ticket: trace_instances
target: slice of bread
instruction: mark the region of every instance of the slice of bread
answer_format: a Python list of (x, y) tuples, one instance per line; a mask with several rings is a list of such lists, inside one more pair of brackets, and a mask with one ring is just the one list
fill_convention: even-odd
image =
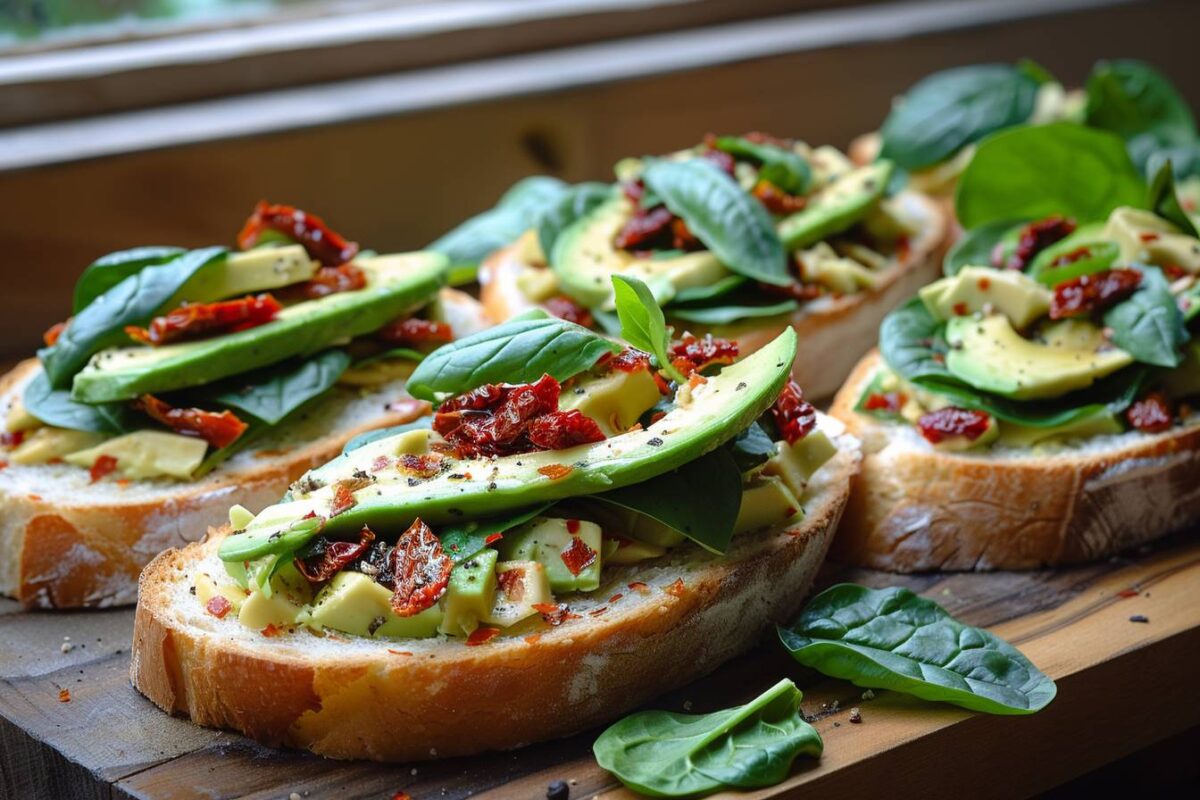
[[(162, 479), (119, 482), (113, 476), (92, 484), (87, 470), (65, 464), (9, 465), (0, 470), (0, 595), (13, 596), (27, 607), (60, 608), (130, 604), (136, 600), (138, 574), (158, 552), (196, 539), (207, 527), (224, 524), (231, 505), (240, 504), (255, 511), (277, 501), (296, 478), (339, 453), (349, 439), (366, 430), (411, 421), (426, 409), (405, 394), (403, 381), (394, 381), (368, 391), (340, 385), (285, 424), (275, 428), (196, 482)], [(36, 360), (27, 360), (0, 378), (0, 409), (7, 408), (11, 397), (18, 397), (41, 368)], [(482, 309), (470, 296), (444, 289), (441, 300), (461, 326), (473, 316), (477, 327), (484, 325)]]
[(847, 499), (850, 479), (859, 466), (859, 445), (838, 422), (822, 415), (820, 423), (840, 451), (815, 474), (804, 497), (805, 518), (788, 528), (739, 535), (726, 555), (714, 556), (688, 543), (653, 561), (605, 569), (597, 592), (560, 597), (580, 617), (469, 647), (462, 639), (375, 640), (298, 630), (269, 636), (207, 613), (190, 590), (195, 573), (224, 574), (215, 553), (227, 530), (211, 531), (205, 542), (161, 554), (142, 574), (130, 673), (135, 687), (163, 709), (203, 725), (237, 730), (268, 744), (304, 748), (329, 757), (386, 760), (415, 760), (510, 748), (579, 731), (610, 720), (666, 690), (692, 680), (755, 644), (768, 622), (788, 620), (797, 611), (824, 556)]
[(1110, 556), (1184, 527), (1200, 519), (1200, 413), (1193, 412), (1181, 425), (1159, 435), (1130, 431), (1030, 450), (998, 447), (976, 453), (938, 451), (910, 425), (856, 413), (853, 408), (881, 361), (877, 351), (862, 359), (829, 410), (863, 441), (863, 468), (854, 481), (852, 496), (831, 557), (850, 564), (894, 571), (1024, 569), (1081, 562)]
[[(706, 326), (685, 322), (686, 328), (697, 335), (709, 333), (739, 341), (744, 356), (773, 340), (788, 323), (799, 333), (800, 349), (792, 372), (809, 399), (820, 400), (832, 397), (858, 358), (875, 343), (882, 318), (897, 304), (940, 275), (948, 224), (944, 210), (935, 201), (911, 191), (896, 195), (905, 213), (921, 221), (921, 232), (911, 238), (907, 255), (877, 274), (877, 285), (871, 289), (848, 295), (826, 295), (806, 303), (786, 317), (763, 320), (746, 320), (723, 326)], [(526, 266), (516, 245), (510, 245), (489, 256), (480, 267), (481, 300), (489, 316), (498, 323), (536, 306), (520, 290), (516, 278)]]

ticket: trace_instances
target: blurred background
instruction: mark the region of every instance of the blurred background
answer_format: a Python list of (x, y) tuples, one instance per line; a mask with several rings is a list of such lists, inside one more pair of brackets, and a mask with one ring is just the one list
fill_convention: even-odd
[(513, 180), (536, 171), (570, 179), (607, 178), (617, 157), (690, 145), (708, 131), (737, 132), (757, 129), (844, 147), (854, 135), (877, 128), (893, 97), (929, 71), (960, 64), (1033, 58), (1070, 86), (1079, 84), (1097, 57), (1143, 57), (1169, 74), (1193, 105), (1200, 105), (1200, 77), (1195, 68), (1195, 31), (1200, 28), (1200, 2), (1175, 0), (578, 0), (0, 0), (0, 245), (3, 249), (0, 360), (31, 354), (44, 328), (66, 316), (73, 278), (96, 256), (136, 244), (228, 244), (257, 200), (292, 203), (321, 215), (346, 235), (380, 251), (419, 248), (470, 214), (489, 207)]

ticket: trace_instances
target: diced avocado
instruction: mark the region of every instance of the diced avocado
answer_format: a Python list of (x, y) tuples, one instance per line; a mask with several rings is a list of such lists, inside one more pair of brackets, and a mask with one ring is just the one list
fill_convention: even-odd
[(359, 572), (342, 570), (320, 592), (301, 621), (313, 628), (335, 630), (362, 637), (388, 638), (428, 638), (436, 635), (444, 615), (437, 604), (411, 617), (401, 617), (395, 614), (391, 605), (392, 592), (371, 578)]
[(480, 621), (491, 613), (496, 597), (498, 552), (486, 547), (480, 553), (454, 566), (446, 593), (442, 601), (443, 617), (439, 630), (443, 633), (462, 636), (470, 635), (479, 625)]
[(516, 278), (517, 286), (528, 300), (538, 303), (546, 301), (559, 293), (559, 283), (557, 275), (553, 270), (540, 266), (526, 266), (521, 269)]
[(501, 553), (506, 560), (536, 561), (544, 565), (552, 592), (594, 591), (599, 585), (602, 556), (601, 527), (589, 521), (541, 517), (536, 518), (506, 534), (499, 544)]
[[(615, 565), (631, 564), (661, 556), (667, 552), (666, 548), (641, 541), (623, 538), (619, 540), (606, 538), (604, 543), (608, 546), (604, 556), (606, 564)], [(610, 541), (615, 547), (610, 546)]]
[(837, 448), (824, 431), (815, 430), (793, 444), (785, 441), (778, 442), (778, 451), (767, 463), (762, 470), (765, 475), (777, 475), (797, 498), (802, 497), (810, 479), (817, 470), (837, 453)]
[(830, 145), (821, 145), (808, 152), (808, 145), (797, 143), (795, 149), (798, 154), (804, 156), (809, 162), (812, 172), (812, 189), (821, 188), (855, 170), (856, 166), (846, 155), (836, 148)]
[[(1131, 355), (1106, 343), (1101, 332), (1092, 325), (1095, 336), (1086, 336), (1088, 323), (1070, 320), (1071, 326), (1055, 326), (1046, 336), (1052, 343), (1041, 343), (1021, 337), (1013, 328), (1007, 317), (1001, 314), (993, 314), (982, 318), (956, 317), (947, 322), (946, 339), (950, 349), (946, 357), (946, 367), (952, 374), (976, 388), (1016, 399), (1041, 399), (1058, 397), (1071, 391), (1088, 387), (1097, 380), (1134, 362)], [(1065, 330), (1072, 331), (1067, 337), (1058, 334)]]
[(853, 260), (840, 256), (827, 242), (820, 242), (813, 247), (800, 252), (797, 257), (802, 265), (804, 278), (808, 282), (823, 286), (832, 292), (843, 294), (852, 294), (864, 288), (869, 288), (875, 286), (876, 276), (872, 270)]
[(483, 621), (489, 624), (509, 627), (538, 613), (535, 606), (554, 602), (547, 571), (542, 563), (530, 560), (498, 562), (496, 572), (501, 589), (495, 593), (494, 605)]
[(1200, 395), (1200, 341), (1193, 339), (1184, 345), (1184, 357), (1180, 365), (1165, 373), (1162, 378), (1163, 387), (1171, 397), (1180, 398)]
[(1029, 448), (1036, 444), (1052, 440), (1075, 438), (1085, 438), (1101, 435), (1123, 433), (1124, 426), (1117, 416), (1107, 411), (1101, 411), (1093, 415), (1063, 425), (1048, 427), (1033, 427), (1004, 422), (1000, 423), (998, 442), (1007, 446), (1019, 448)]
[(911, 205), (895, 197), (884, 197), (874, 206), (862, 220), (863, 228), (870, 238), (877, 242), (894, 242), (899, 239), (917, 234), (922, 229), (923, 221), (921, 217), (914, 215)]
[(11, 398), (5, 418), (4, 430), (11, 433), (24, 432), (40, 427), (43, 423), (27, 411), (21, 395), (15, 395)]
[(1116, 241), (1120, 248), (1122, 262), (1146, 263), (1160, 266), (1171, 263), (1193, 273), (1200, 272), (1200, 240), (1184, 234), (1174, 225), (1150, 211), (1128, 207), (1120, 207), (1111, 212), (1104, 229), (1104, 235)]
[(356, 506), (329, 518), (336, 481), (352, 478), (355, 472), (366, 471), (396, 437), (385, 437), (345, 454), (299, 480), (288, 501), (263, 510), (243, 534), (228, 536), (219, 549), (224, 560), (243, 561), (303, 545), (308, 534), (281, 535), (311, 512), (326, 518), (325, 534), (355, 533), (364, 525), (402, 531), (418, 516), (430, 526), (463, 519), (493, 517), (550, 501), (593, 494), (648, 480), (695, 460), (743, 430), (772, 404), (790, 373), (796, 350), (797, 335), (790, 326), (765, 346), (689, 391), (689, 399), (643, 430), (635, 430), (589, 445), (496, 458), (456, 459), (446, 454), (441, 472), (412, 486), (400, 470), (384, 470), (370, 487), (355, 492)]
[(107, 438), (107, 434), (50, 427), (42, 427), (36, 429), (21, 442), (8, 456), (8, 460), (15, 464), (42, 464), (55, 459), (61, 459), (73, 453), (97, 446)]
[(586, 376), (560, 396), (560, 408), (564, 410), (575, 409), (594, 420), (605, 434), (610, 437), (627, 431), (637, 422), (643, 413), (652, 408), (662, 397), (651, 371), (647, 368), (630, 371), (615, 369), (602, 376)]
[(236, 530), (244, 529), (254, 518), (254, 514), (240, 504), (236, 504), (229, 509), (229, 520), (231, 529)]
[(994, 269), (990, 267), (966, 266), (953, 276), (945, 277), (919, 290), (919, 296), (929, 312), (938, 319), (946, 320), (980, 312), (1004, 314), (1015, 328), (1023, 329), (1048, 313), (1052, 296), (1050, 290), (1019, 271)]
[(418, 361), (408, 358), (380, 358), (359, 366), (348, 367), (338, 378), (338, 383), (346, 386), (365, 387), (376, 387), (386, 383), (407, 379), (415, 369)]
[(241, 607), (247, 596), (247, 591), (240, 586), (223, 581), (219, 582), (207, 573), (199, 572), (195, 575), (194, 585), (196, 598), (202, 606), (206, 606), (211, 599), (216, 596), (221, 596), (228, 600), (231, 606), (230, 610), (236, 617), (240, 612)]
[(777, 526), (797, 518), (803, 514), (802, 505), (790, 488), (777, 476), (761, 476), (751, 481), (743, 490), (742, 499), (734, 529), (735, 535), (751, 531)]
[(293, 244), (279, 247), (263, 247), (244, 252), (230, 253), (220, 267), (201, 274), (198, 279), (189, 284), (188, 291), (204, 301), (226, 298), (233, 298), (276, 289), (313, 278), (319, 264), (313, 261), (301, 245)]
[(116, 459), (116, 471), (126, 478), (137, 480), (161, 477), (188, 479), (204, 459), (208, 446), (204, 440), (156, 430), (141, 430), (106, 440), (91, 448), (72, 453), (64, 457), (65, 461), (73, 465), (90, 468), (100, 456), (109, 456)]
[(95, 403), (115, 401), (210, 383), (217, 379), (319, 351), (333, 342), (368, 333), (427, 302), (442, 283), (447, 261), (443, 255), (423, 252), (360, 259), (355, 262), (366, 274), (368, 283), (364, 289), (334, 294), (286, 307), (271, 322), (249, 329), (205, 339), (175, 343), (157, 347), (143, 346), (109, 349), (98, 352), (74, 379), (72, 398), (82, 402)]
[(807, 247), (849, 228), (866, 216), (885, 191), (894, 168), (890, 161), (878, 161), (862, 167), (841, 176), (810, 197), (806, 208), (781, 220), (776, 228), (787, 250), (792, 251)]
[(271, 594), (260, 591), (251, 591), (242, 603), (238, 616), (239, 622), (247, 627), (260, 630), (270, 625), (282, 626), (296, 623), (305, 612), (307, 606), (312, 600), (312, 588), (292, 563), (287, 563), (270, 580)]

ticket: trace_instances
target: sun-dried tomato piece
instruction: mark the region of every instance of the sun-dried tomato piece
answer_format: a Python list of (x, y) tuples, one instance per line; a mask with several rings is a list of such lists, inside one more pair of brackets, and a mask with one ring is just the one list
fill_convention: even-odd
[(497, 573), (498, 586), (508, 601), (519, 602), (524, 598), (525, 582), (525, 573), (523, 568), (515, 567)]
[(205, 603), (205, 608), (208, 613), (219, 619), (223, 619), (232, 608), (232, 604), (228, 599), (221, 595), (214, 595)]
[(790, 445), (802, 439), (816, 427), (816, 410), (812, 404), (804, 400), (802, 390), (794, 380), (789, 378), (771, 409), (772, 415), (780, 434)]
[(303, 246), (310, 256), (327, 266), (337, 266), (349, 261), (359, 252), (359, 244), (347, 240), (328, 226), (321, 218), (289, 205), (268, 203), (260, 201), (238, 235), (237, 241), (241, 249), (248, 250), (254, 247), (264, 231), (269, 230), (284, 234)]
[(547, 312), (556, 317), (586, 327), (592, 327), (595, 321), (589, 310), (565, 295), (557, 295), (544, 301), (543, 306)]
[(545, 622), (552, 626), (557, 627), (567, 620), (580, 618), (579, 615), (572, 613), (567, 605), (563, 604), (545, 603), (533, 604), (532, 608), (537, 611)]
[(348, 565), (362, 557), (368, 550), (375, 538), (374, 532), (364, 525), (361, 531), (357, 542), (331, 539), (325, 536), (319, 536), (306, 549), (304, 553), (295, 559), (295, 565), (302, 575), (311, 582), (316, 583), (328, 580)]
[(1031, 223), (1021, 229), (1017, 244), (1012, 253), (1005, 259), (1003, 253), (1003, 244), (997, 245), (992, 257), (993, 266), (1016, 270), (1024, 270), (1041, 251), (1074, 232), (1076, 228), (1076, 220), (1057, 215), (1053, 215)]
[(330, 518), (335, 517), (351, 509), (357, 504), (357, 500), (353, 495), (353, 490), (348, 486), (346, 482), (342, 481), (336, 484), (334, 488), (334, 495), (330, 505)]
[(153, 319), (148, 328), (129, 326), (125, 328), (127, 334), (141, 343), (156, 346), (182, 340), (188, 340), (249, 329), (263, 325), (273, 320), (282, 307), (271, 294), (261, 294), (240, 299), (209, 303), (186, 304), (164, 315)]
[(690, 333), (684, 333), (681, 339), (671, 342), (670, 353), (673, 365), (682, 373), (699, 372), (710, 366), (732, 364), (740, 353), (737, 342), (707, 334), (701, 339)]
[(420, 478), (431, 478), (440, 473), (443, 467), (444, 460), (442, 456), (432, 453), (430, 454), (403, 454), (398, 458), (397, 465), (399, 470)]
[(95, 483), (116, 470), (118, 463), (117, 458), (109, 455), (99, 455), (89, 470), (90, 482)]
[(487, 643), (500, 634), (500, 629), (494, 627), (482, 626), (473, 631), (467, 638), (465, 642), (466, 646), (479, 646)]
[(700, 152), (700, 157), (715, 165), (719, 169), (732, 177), (735, 175), (736, 160), (733, 155), (710, 146)]
[(617, 248), (627, 250), (650, 249), (660, 238), (664, 238), (669, 232), (674, 215), (664, 206), (658, 206), (649, 210), (638, 209), (634, 214), (622, 227), (614, 239), (614, 244)]
[(1148, 433), (1156, 433), (1168, 430), (1174, 423), (1174, 411), (1170, 401), (1162, 392), (1150, 392), (1133, 403), (1126, 412), (1126, 417), (1132, 427), (1140, 431)]
[(0, 446), (9, 449), (19, 446), (26, 439), (26, 433), (23, 431), (17, 431), (13, 432), (0, 432)]
[(692, 251), (704, 248), (703, 244), (690, 229), (683, 219), (676, 217), (671, 221), (672, 247), (679, 250)]
[(952, 406), (923, 414), (918, 420), (917, 426), (922, 435), (927, 441), (936, 444), (952, 437), (961, 436), (973, 442), (984, 434), (990, 427), (990, 417), (986, 412)]
[(531, 443), (544, 450), (555, 450), (564, 449), (578, 445), (603, 441), (606, 437), (595, 421), (576, 410), (554, 411), (531, 420), (526, 433)]
[(293, 301), (313, 300), (344, 292), (361, 290), (367, 286), (367, 276), (363, 270), (351, 263), (334, 266), (322, 266), (309, 281), (283, 288), (280, 293), (285, 299)]
[(907, 401), (907, 397), (903, 393), (893, 392), (877, 392), (869, 395), (863, 405), (864, 409), (868, 411), (883, 411), (889, 413), (898, 413)]
[(813, 300), (821, 296), (825, 292), (819, 284), (807, 284), (800, 281), (795, 281), (783, 286), (780, 286), (763, 282), (756, 282), (757, 288), (763, 292), (795, 300), (799, 302), (805, 302)]
[(617, 370), (631, 373), (650, 368), (650, 358), (649, 354), (631, 347), (627, 347), (615, 356), (607, 352), (597, 363), (596, 368), (605, 371)]
[(47, 347), (53, 347), (57, 342), (59, 338), (67, 326), (67, 322), (58, 322), (53, 325), (43, 333), (43, 341)]
[(249, 426), (230, 411), (212, 412), (196, 408), (181, 408), (175, 407), (147, 393), (134, 402), (135, 408), (144, 412), (153, 419), (181, 435), (202, 439), (215, 448), (219, 449), (234, 443)]
[(578, 576), (582, 571), (595, 562), (598, 553), (577, 536), (572, 536), (571, 543), (561, 550), (560, 557), (572, 575)]
[(538, 449), (528, 439), (526, 433), (529, 423), (534, 418), (557, 410), (561, 387), (551, 375), (545, 375), (536, 382), (531, 384), (508, 385), (487, 385), (446, 401), (441, 406), (433, 421), (433, 429), (444, 437), (461, 457), (484, 455), (509, 455)]
[(1051, 319), (1056, 320), (1105, 310), (1133, 293), (1141, 283), (1142, 275), (1137, 270), (1117, 268), (1069, 280), (1055, 286), (1049, 314)]
[(766, 180), (759, 180), (752, 189), (752, 194), (771, 214), (782, 215), (797, 213), (807, 206), (807, 198), (802, 195), (795, 195), (787, 193), (774, 184)]
[(392, 608), (398, 616), (409, 617), (418, 614), (434, 605), (446, 591), (454, 562), (444, 553), (440, 541), (427, 526), (418, 518), (399, 538), (389, 560), (390, 573), (395, 586), (391, 601)]
[(397, 320), (387, 324), (377, 332), (376, 338), (388, 344), (413, 346), (431, 343), (447, 343), (453, 341), (454, 336), (450, 324), (417, 318)]

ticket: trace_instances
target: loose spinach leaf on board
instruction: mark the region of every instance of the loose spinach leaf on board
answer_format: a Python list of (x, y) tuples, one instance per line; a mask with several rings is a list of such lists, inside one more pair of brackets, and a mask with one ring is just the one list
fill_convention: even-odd
[(760, 203), (712, 163), (702, 159), (692, 159), (687, 161), (656, 160), (647, 167), (643, 175), (646, 186), (660, 196), (668, 209), (684, 220), (695, 235), (729, 270), (753, 279), (776, 285), (787, 285), (790, 281), (786, 253), (769, 214)]
[(479, 553), (487, 544), (488, 538), (496, 534), (503, 534), (509, 530), (532, 519), (545, 511), (552, 503), (543, 504), (507, 516), (452, 524), (440, 527), (436, 532), (446, 554), (456, 563), (461, 563)]
[(123, 403), (89, 405), (74, 401), (69, 390), (52, 388), (45, 373), (41, 371), (26, 387), (22, 400), (27, 411), (46, 425), (74, 430), (118, 434), (133, 431), (144, 420)]
[(341, 349), (330, 349), (304, 360), (287, 362), (230, 379), (204, 393), (209, 400), (246, 414), (269, 426), (274, 426), (302, 405), (331, 389), (350, 364), (350, 356)]
[(661, 370), (676, 381), (682, 383), (687, 378), (672, 365), (668, 351), (670, 340), (663, 313), (649, 288), (637, 278), (620, 274), (612, 276), (616, 309), (621, 328), (621, 336), (634, 347), (649, 353), (655, 357)]
[(1159, 216), (1179, 227), (1182, 232), (1192, 237), (1200, 237), (1200, 233), (1192, 219), (1184, 210), (1179, 200), (1176, 188), (1174, 173), (1170, 160), (1161, 163), (1150, 184), (1147, 206)]
[(1086, 93), (1085, 121), (1090, 126), (1111, 131), (1128, 141), (1142, 134), (1151, 133), (1161, 144), (1185, 144), (1194, 140), (1197, 133), (1195, 120), (1187, 103), (1167, 78), (1145, 62), (1133, 60), (1098, 61), (1087, 81)]
[[(639, 483), (591, 496), (586, 499), (619, 507), (650, 518), (682, 534), (711, 552), (721, 554), (728, 548), (740, 507), (742, 492), (742, 474), (734, 457), (726, 448), (718, 448), (676, 470)], [(706, 498), (704, 503), (696, 503), (698, 497)]]
[(787, 314), (799, 308), (799, 304), (796, 300), (786, 299), (775, 303), (763, 304), (725, 304), (706, 306), (670, 306), (668, 310), (672, 318), (694, 323), (708, 325), (726, 325), (742, 319), (759, 319)]
[(107, 347), (129, 343), (124, 328), (131, 325), (144, 325), (173, 302), (180, 300), (179, 296), (193, 277), (222, 263), (227, 251), (221, 247), (210, 247), (187, 252), (161, 265), (147, 267), (125, 278), (88, 305), (72, 319), (53, 346), (42, 349), (39, 353), (52, 387), (62, 389), (70, 386), (70, 380), (87, 362), (91, 355)]
[(1053, 700), (1057, 686), (1013, 646), (988, 631), (958, 622), (937, 604), (903, 588), (873, 589), (851, 584), (839, 584), (814, 597), (794, 624), (778, 631), (784, 645), (798, 662), (829, 676), (848, 680), (858, 686), (899, 691), (928, 700), (948, 702), (975, 711), (1007, 715), (1035, 713)]
[(775, 785), (786, 778), (797, 755), (820, 757), (824, 745), (818, 733), (803, 720), (799, 707), (802, 695), (791, 680), (784, 679), (746, 705), (703, 715), (694, 715), (653, 710), (633, 713), (606, 729), (592, 746), (597, 762), (632, 790), (655, 797), (681, 797), (707, 794), (726, 787), (749, 788)]
[(992, 133), (1028, 121), (1033, 114), (1039, 82), (1026, 71), (1005, 64), (985, 64), (945, 70), (926, 77), (911, 88), (888, 116), (881, 129), (882, 145), (880, 156), (893, 161), (905, 170), (918, 170), (949, 159), (964, 147), (980, 140)]
[(560, 382), (592, 367), (604, 353), (620, 353), (621, 345), (581, 326), (556, 318), (537, 310), (441, 347), (430, 354), (417, 366), (407, 382), (408, 392), (419, 399), (435, 401), (459, 394), (489, 383), (523, 383), (536, 380), (547, 373)]
[(981, 143), (960, 179), (956, 195), (956, 209), (960, 223), (969, 230), (999, 219), (1037, 219), (1056, 214), (1072, 217), (1080, 224), (1104, 220), (1118, 206), (1142, 207), (1145, 202), (1145, 184), (1126, 151), (1123, 141), (1110, 133), (1066, 122), (1035, 126), (1024, 126), (1000, 132)]
[(990, 222), (965, 232), (959, 240), (949, 250), (943, 262), (943, 271), (946, 276), (953, 276), (965, 266), (993, 266), (992, 257), (995, 248), (1011, 235), (1013, 231), (1026, 224), (1028, 219), (1002, 219)]
[(806, 193), (811, 183), (811, 169), (806, 159), (793, 150), (773, 144), (762, 142), (754, 142), (739, 136), (723, 136), (715, 138), (714, 148), (739, 158), (752, 160), (760, 164), (759, 179), (766, 180), (786, 193), (796, 195)]
[(725, 445), (740, 472), (745, 473), (766, 462), (777, 453), (777, 445), (758, 422), (751, 424), (748, 428)]
[(610, 185), (594, 182), (586, 182), (570, 187), (560, 196), (540, 210), (536, 216), (534, 227), (537, 231), (539, 243), (543, 253), (548, 259), (553, 251), (553, 245), (559, 234), (571, 223), (587, 214), (595, 208), (611, 198), (616, 190)]
[(87, 267), (76, 282), (73, 301), (73, 314), (77, 314), (95, 299), (129, 276), (139, 272), (146, 267), (161, 264), (173, 259), (186, 251), (182, 248), (165, 246), (146, 246), (111, 253), (100, 258)]
[(1182, 315), (1166, 279), (1157, 267), (1134, 265), (1142, 274), (1142, 283), (1133, 295), (1104, 313), (1105, 326), (1112, 329), (1112, 343), (1129, 353), (1140, 362), (1165, 367), (1176, 367), (1182, 360), (1180, 348), (1190, 338)]

